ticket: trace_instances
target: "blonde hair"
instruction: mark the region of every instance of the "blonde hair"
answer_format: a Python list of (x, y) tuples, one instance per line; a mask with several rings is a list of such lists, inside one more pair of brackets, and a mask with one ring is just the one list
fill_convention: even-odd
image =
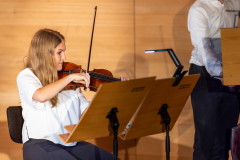
[[(33, 37), (29, 50), (25, 67), (27, 68), (31, 68), (33, 72), (39, 79), (43, 86), (45, 86), (58, 80), (57, 67), (55, 60), (54, 53), (55, 48), (63, 41), (65, 40), (64, 36), (59, 33), (59, 32), (49, 29), (42, 29), (38, 31), (37, 31)], [(50, 101), (52, 105), (52, 108), (56, 106), (58, 102), (58, 95), (55, 95)]]

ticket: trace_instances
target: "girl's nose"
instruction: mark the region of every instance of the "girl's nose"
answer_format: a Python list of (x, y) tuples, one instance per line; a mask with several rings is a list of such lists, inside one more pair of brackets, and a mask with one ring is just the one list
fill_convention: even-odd
[(62, 60), (66, 60), (66, 56), (65, 53), (63, 53), (61, 58)]

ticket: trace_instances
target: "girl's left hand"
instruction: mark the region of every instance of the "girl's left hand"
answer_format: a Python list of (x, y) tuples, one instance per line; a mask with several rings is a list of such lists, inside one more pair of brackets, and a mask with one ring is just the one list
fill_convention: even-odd
[(121, 81), (126, 81), (131, 79), (129, 78), (127, 78), (123, 77), (123, 74), (121, 74)]

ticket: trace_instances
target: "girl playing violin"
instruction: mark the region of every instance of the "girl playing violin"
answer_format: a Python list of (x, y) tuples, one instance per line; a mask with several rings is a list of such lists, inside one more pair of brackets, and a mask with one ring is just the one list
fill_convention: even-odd
[(67, 125), (76, 124), (84, 110), (88, 107), (89, 103), (79, 88), (75, 90), (67, 90), (61, 91), (69, 82), (81, 83), (88, 87), (90, 82), (90, 78), (88, 73), (78, 73), (70, 74), (62, 79), (58, 79), (57, 71), (61, 70), (63, 62), (66, 58), (65, 53), (66, 49), (64, 36), (58, 32), (50, 29), (41, 29), (35, 33), (30, 46), (26, 64), (24, 70), (20, 72), (17, 78), (17, 82), (21, 104), (23, 110), (22, 114), (24, 119), (24, 123), (22, 131), (23, 147), (23, 156), (24, 160), (80, 160), (104, 160), (113, 159), (113, 155), (110, 153), (92, 144), (83, 141), (65, 144), (58, 137), (59, 134), (67, 133), (63, 127)]

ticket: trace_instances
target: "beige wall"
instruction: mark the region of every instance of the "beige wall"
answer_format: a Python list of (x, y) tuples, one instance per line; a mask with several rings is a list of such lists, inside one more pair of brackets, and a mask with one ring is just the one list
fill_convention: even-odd
[[(164, 78), (172, 76), (176, 68), (167, 53), (145, 54), (143, 50), (150, 49), (156, 49), (173, 48), (178, 57), (187, 70), (189, 66), (190, 53), (193, 48), (189, 36), (187, 29), (187, 14), (190, 7), (194, 0), (101, 0), (70, 0), (66, 1), (60, 0), (0, 0), (0, 52), (1, 56), (0, 63), (1, 82), (0, 93), (0, 159), (5, 160), (9, 160), (22, 159), (22, 145), (12, 142), (9, 137), (7, 123), (6, 112), (6, 108), (11, 105), (20, 105), (16, 81), (16, 77), (23, 67), (23, 59), (27, 53), (31, 38), (36, 31), (41, 28), (51, 28), (59, 31), (66, 37), (67, 53), (67, 61), (82, 65), (82, 68), (86, 69), (93, 20), (94, 7), (98, 5), (93, 42), (90, 70), (103, 68), (111, 71), (115, 77), (120, 77), (121, 73), (126, 77), (133, 78), (138, 78), (152, 76), (157, 76), (157, 78)], [(158, 134), (128, 141), (123, 141), (119, 139), (119, 158), (129, 160), (146, 160), (165, 159), (165, 134)], [(171, 144), (171, 159), (184, 160), (192, 159), (192, 150), (194, 131), (192, 113), (190, 101), (188, 101), (172, 131), (170, 132)], [(89, 141), (112, 152), (112, 137), (106, 137)], [(86, 91), (85, 94), (87, 99), (91, 100), (95, 92)]]

